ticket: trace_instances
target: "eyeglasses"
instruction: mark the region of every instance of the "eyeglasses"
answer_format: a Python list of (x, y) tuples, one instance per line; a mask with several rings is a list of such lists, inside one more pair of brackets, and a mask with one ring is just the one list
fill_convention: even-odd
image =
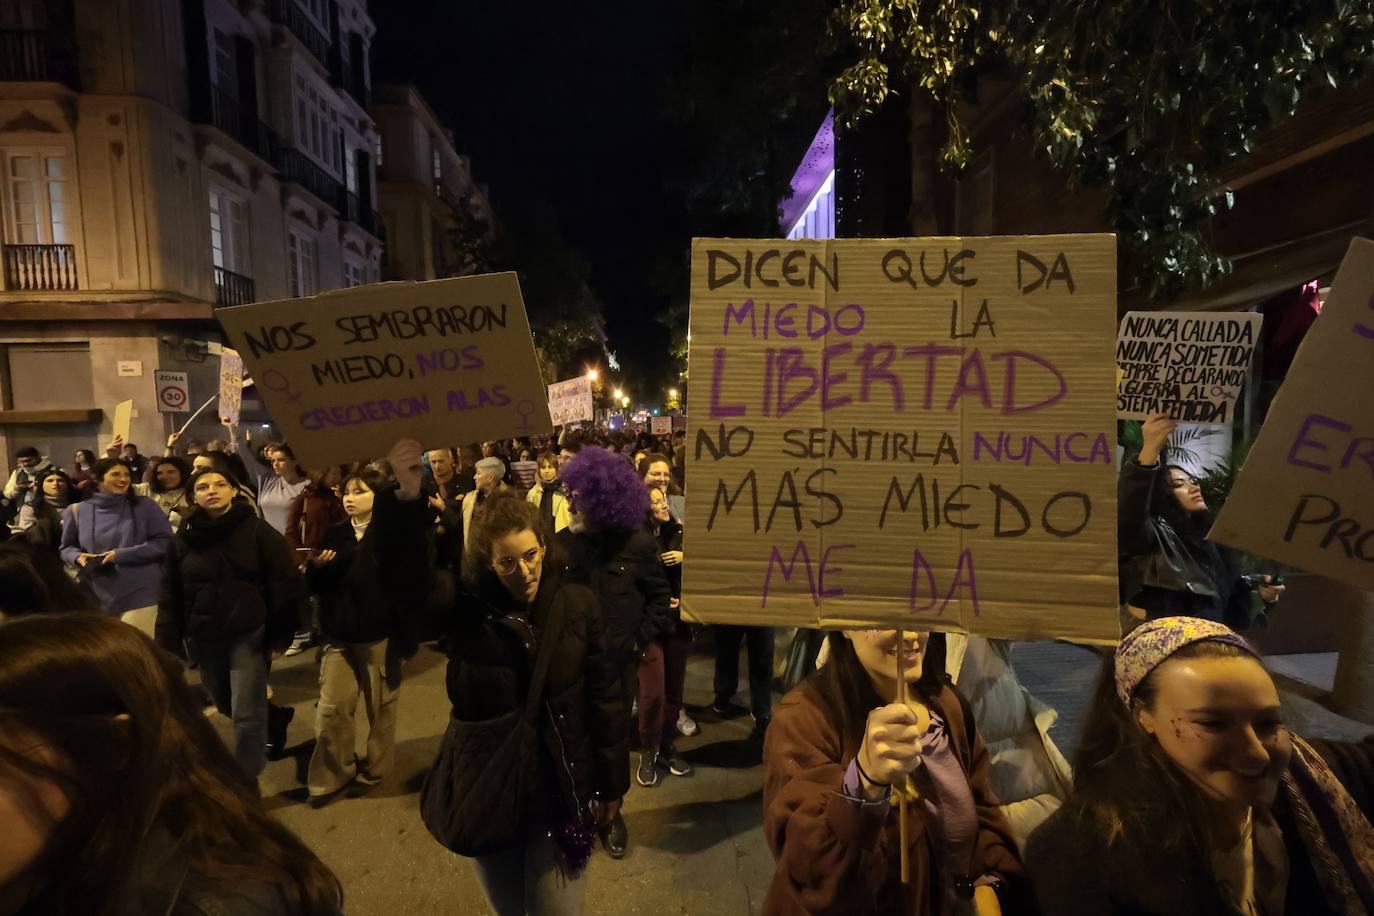
[(503, 557), (495, 560), (492, 564), (494, 570), (501, 576), (509, 576), (514, 574), (519, 566), (528, 571), (537, 563), (543, 551), (543, 546), (528, 549), (521, 557)]

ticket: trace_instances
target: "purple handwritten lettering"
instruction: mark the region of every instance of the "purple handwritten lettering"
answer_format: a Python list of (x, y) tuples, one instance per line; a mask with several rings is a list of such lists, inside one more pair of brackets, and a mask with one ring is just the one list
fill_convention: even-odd
[(1352, 426), (1339, 420), (1312, 413), (1305, 419), (1296, 436), (1287, 458), (1289, 464), (1327, 473), (1332, 470), (1332, 466), (1306, 460), (1298, 457), (1300, 450), (1310, 448), (1316, 451), (1326, 451), (1328, 445), (1308, 437), (1309, 431), (1315, 426), (1324, 426), (1346, 433), (1351, 432)]
[(744, 416), (747, 412), (743, 404), (724, 405), (719, 402), (724, 383), (725, 357), (726, 351), (724, 347), (718, 347), (714, 349), (711, 391), (709, 402), (709, 409), (711, 418), (734, 417)]

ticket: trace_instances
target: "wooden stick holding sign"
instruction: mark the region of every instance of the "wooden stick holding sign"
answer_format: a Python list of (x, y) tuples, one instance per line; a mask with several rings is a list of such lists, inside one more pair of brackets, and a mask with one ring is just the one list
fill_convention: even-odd
[[(901, 883), (906, 884), (910, 882), (908, 807), (908, 795), (912, 793), (911, 777), (907, 775), (902, 780), (900, 784), (893, 787), (899, 811), (900, 873)], [(904, 631), (898, 628), (896, 649), (897, 669), (897, 690), (896, 701), (903, 706), (909, 706), (909, 695), (907, 690), (904, 639)]]
[(185, 431), (209, 406), (217, 401), (219, 396), (217, 393), (205, 401), (177, 431), (175, 435), (179, 438)]

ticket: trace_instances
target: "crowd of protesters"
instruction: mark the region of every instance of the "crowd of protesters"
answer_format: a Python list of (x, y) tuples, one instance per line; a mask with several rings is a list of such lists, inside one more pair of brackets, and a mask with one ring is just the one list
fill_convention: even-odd
[[(448, 723), (420, 794), (421, 819), (438, 843), (470, 860), (495, 913), (581, 913), (592, 855), (625, 856), (633, 841), (620, 808), (633, 783), (646, 790), (695, 771), (676, 745), (702, 728), (683, 702), (687, 663), (696, 632), (681, 616), (686, 452), (684, 437), (590, 431), (435, 449), (404, 439), (371, 463), (303, 469), (287, 443), (258, 443), (232, 427), (207, 444), (171, 439), (153, 460), (116, 438), (101, 457), (80, 450), (67, 472), (33, 449), (21, 449), (0, 506), (13, 537), (0, 554), (0, 821), (23, 825), (0, 852), (1, 912), (334, 914), (344, 911), (340, 882), (299, 840), (265, 813), (257, 784), (268, 760), (284, 751), (292, 710), (270, 702), (272, 660), (314, 648), (320, 687), (304, 796), (313, 808), (367, 793), (390, 776), (405, 665), (427, 643), (447, 653)], [(1144, 448), (1124, 461), (1119, 481), (1123, 642), (1108, 654), (1073, 771), (1038, 724), (1038, 706), (1015, 681), (1005, 644), (937, 633), (885, 630), (799, 631), (790, 639), (807, 672), (775, 707), (774, 629), (712, 626), (715, 662), (709, 718), (752, 717), (751, 743), (763, 761), (763, 828), (776, 862), (765, 913), (1019, 914), (1334, 914), (1374, 912), (1374, 833), (1367, 818), (1374, 749), (1305, 740), (1283, 728), (1274, 683), (1240, 631), (1279, 601), (1284, 586), (1268, 576), (1241, 576), (1238, 557), (1205, 539), (1207, 507), (1191, 474), (1168, 461), (1169, 420), (1147, 421)], [(201, 712), (207, 701), (232, 722), (232, 745), (224, 747)], [(739, 703), (740, 648), (748, 660), (748, 706)], [(203, 696), (188, 690), (185, 667), (197, 667)], [(968, 698), (956, 686), (966, 680), (993, 685)]]

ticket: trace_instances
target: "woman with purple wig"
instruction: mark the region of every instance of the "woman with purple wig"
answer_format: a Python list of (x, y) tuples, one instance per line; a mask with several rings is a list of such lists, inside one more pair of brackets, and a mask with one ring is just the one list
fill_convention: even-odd
[[(607, 653), (619, 661), (626, 707), (638, 694), (641, 761), (635, 778), (643, 787), (658, 783), (658, 753), (664, 727), (663, 670), (661, 649), (656, 667), (652, 661), (661, 637), (672, 625), (669, 607), (670, 589), (659, 555), (657, 541), (642, 528), (649, 508), (648, 493), (632, 467), (618, 455), (591, 445), (580, 450), (560, 471), (571, 512), (571, 526), (554, 537), (566, 561), (565, 579), (588, 586), (601, 601)], [(624, 855), (629, 836), (623, 819), (618, 813), (602, 837), (608, 853), (617, 859)], [(638, 681), (643, 671), (646, 683)]]

